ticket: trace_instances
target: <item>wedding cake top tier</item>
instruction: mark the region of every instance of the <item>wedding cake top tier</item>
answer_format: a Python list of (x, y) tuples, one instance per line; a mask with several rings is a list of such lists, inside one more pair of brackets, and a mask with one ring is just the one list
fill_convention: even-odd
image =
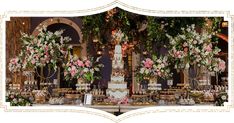
[(121, 45), (117, 44), (115, 47), (115, 52), (113, 53), (118, 54), (122, 54), (122, 49)]
[(123, 69), (124, 67), (124, 63), (122, 59), (122, 50), (121, 45), (117, 44), (115, 47), (114, 53), (114, 57), (112, 63), (112, 68), (115, 69)]

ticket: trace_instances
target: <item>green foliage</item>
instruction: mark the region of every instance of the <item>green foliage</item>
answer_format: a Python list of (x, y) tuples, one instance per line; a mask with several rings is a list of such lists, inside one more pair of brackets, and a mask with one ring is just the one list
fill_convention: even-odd
[[(109, 36), (107, 35), (110, 34), (113, 29), (119, 28), (127, 35), (130, 42), (134, 40), (138, 40), (138, 45), (135, 46), (135, 50), (140, 50), (136, 52), (138, 52), (142, 51), (138, 48), (143, 46), (143, 48), (150, 54), (158, 52), (156, 51), (154, 47), (155, 45), (157, 50), (163, 46), (168, 44), (168, 39), (165, 34), (167, 33), (168, 34), (172, 36), (176, 36), (177, 34), (181, 33), (181, 29), (182, 27), (186, 27), (188, 25), (195, 24), (198, 29), (204, 27), (205, 22), (207, 17), (159, 17), (139, 15), (116, 8), (117, 12), (111, 16), (110, 17), (108, 22), (105, 18), (108, 14), (108, 12), (106, 12), (94, 15), (82, 17), (83, 25), (83, 30), (82, 28), (83, 33), (86, 38), (92, 34), (101, 37)], [(220, 31), (219, 28), (220, 23), (222, 19), (223, 18), (217, 17), (209, 17), (210, 20), (213, 21), (211, 31)], [(147, 21), (147, 28), (144, 30), (139, 32), (139, 28), (140, 28), (143, 22)], [(103, 43), (101, 38), (101, 43), (103, 44), (107, 43), (108, 45), (108, 41)]]

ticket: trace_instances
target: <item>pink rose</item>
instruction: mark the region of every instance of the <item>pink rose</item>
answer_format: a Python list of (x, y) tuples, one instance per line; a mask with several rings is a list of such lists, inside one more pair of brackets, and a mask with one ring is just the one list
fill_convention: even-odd
[(77, 60), (77, 62), (78, 66), (83, 67), (84, 66), (83, 61)]
[(212, 50), (212, 44), (210, 44), (204, 49), (208, 52), (211, 52)]
[(89, 67), (90, 67), (90, 61), (88, 59), (85, 63), (86, 66)]
[(152, 68), (153, 64), (153, 61), (149, 58), (148, 58), (143, 62), (145, 67), (148, 68)]
[(47, 52), (44, 53), (46, 54), (44, 55), (49, 56), (49, 53)]
[(34, 59), (30, 62), (33, 64), (35, 64), (35, 59)]
[(17, 62), (16, 58), (13, 58), (11, 62), (13, 63), (11, 64), (16, 64)]
[(72, 77), (74, 77), (77, 72), (76, 68), (77, 67), (73, 66), (72, 65), (71, 70), (70, 72)]

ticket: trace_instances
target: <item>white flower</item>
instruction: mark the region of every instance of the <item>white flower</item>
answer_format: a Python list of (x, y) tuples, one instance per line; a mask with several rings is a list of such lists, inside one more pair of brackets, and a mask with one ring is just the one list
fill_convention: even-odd
[(189, 32), (192, 30), (189, 28), (187, 28), (186, 31)]
[(143, 74), (145, 70), (143, 69), (145, 68), (141, 68), (140, 71), (141, 74)]
[(197, 44), (197, 41), (195, 40), (194, 39), (193, 44)]
[(150, 72), (149, 69), (146, 69), (145, 72), (147, 74)]
[(15, 97), (13, 100), (14, 103), (18, 103), (17, 99)]
[(94, 68), (95, 71), (100, 71), (100, 69), (98, 68)]
[(84, 70), (83, 70), (85, 73), (89, 71), (89, 69), (88, 68), (84, 68)]
[(189, 63), (186, 63), (185, 69), (189, 69), (190, 66)]
[(162, 63), (161, 66), (163, 69), (165, 66), (165, 64)]
[(224, 95), (222, 95), (221, 98), (222, 100), (226, 100), (228, 98)]
[(92, 68), (90, 71), (93, 75), (94, 71)]

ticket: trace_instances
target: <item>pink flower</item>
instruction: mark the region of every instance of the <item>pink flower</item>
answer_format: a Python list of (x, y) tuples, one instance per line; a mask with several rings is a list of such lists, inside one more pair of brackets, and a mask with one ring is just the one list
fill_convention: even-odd
[(45, 46), (44, 50), (47, 52), (49, 48), (48, 46)]
[(46, 51), (45, 54), (48, 58), (49, 54), (48, 51), (47, 53)]
[(211, 43), (204, 49), (208, 52), (211, 52), (212, 50), (212, 44)]
[(153, 61), (149, 58), (148, 58), (143, 62), (145, 67), (148, 68), (152, 68), (153, 64)]
[(89, 67), (90, 67), (90, 61), (88, 59), (85, 63), (86, 66)]
[(219, 62), (219, 68), (221, 71), (225, 71), (226, 65), (225, 67), (225, 62), (224, 61), (220, 59)]
[(81, 70), (80, 75), (83, 75), (85, 73), (82, 71)]
[(39, 58), (39, 55), (37, 54), (36, 53), (35, 57), (38, 61)]
[(16, 64), (17, 62), (17, 58), (13, 58), (11, 62), (13, 63), (11, 64)]
[(77, 62), (78, 66), (83, 67), (84, 65), (83, 61), (77, 60)]
[(35, 59), (34, 59), (30, 62), (33, 64), (35, 64)]
[(184, 48), (184, 52), (188, 52), (188, 48), (186, 48), (188, 47)]
[(158, 76), (161, 76), (161, 72), (159, 70), (157, 73)]
[(64, 75), (65, 76), (68, 74), (65, 70)]
[(76, 68), (77, 67), (73, 66), (72, 65), (71, 70), (70, 72), (72, 77), (74, 77), (77, 72)]

